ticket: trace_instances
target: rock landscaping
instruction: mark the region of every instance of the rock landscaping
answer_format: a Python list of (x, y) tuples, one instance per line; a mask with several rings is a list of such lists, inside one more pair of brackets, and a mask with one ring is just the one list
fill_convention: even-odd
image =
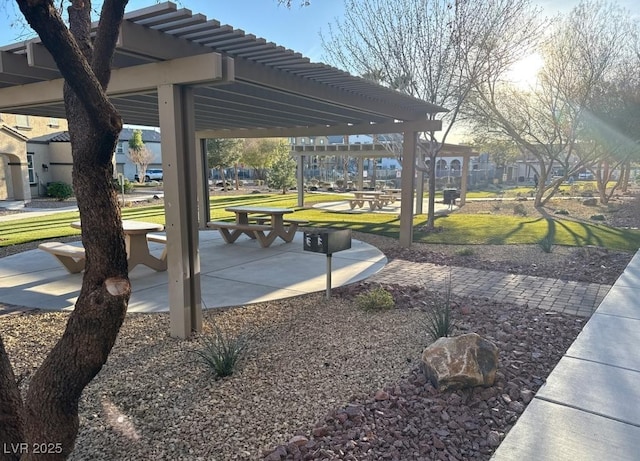
[[(278, 301), (204, 312), (205, 334), (212, 334), (215, 325), (230, 335), (244, 333), (248, 339), (247, 351), (234, 375), (218, 380), (197, 358), (203, 339), (179, 340), (169, 338), (168, 314), (128, 314), (108, 363), (84, 392), (80, 408), (80, 432), (71, 460), (132, 460), (149, 459), (194, 460), (488, 460), (587, 320), (581, 317), (452, 295), (450, 301), (454, 335), (476, 333), (499, 348), (498, 365), (492, 386), (444, 390), (435, 388), (422, 371), (421, 356), (432, 340), (427, 333), (428, 312), (442, 303), (443, 296), (422, 286), (384, 286), (396, 306), (389, 310), (374, 310), (359, 308), (356, 298), (373, 287), (365, 282), (334, 289), (330, 301), (321, 293)], [(392, 259), (428, 262), (599, 283), (612, 284), (634, 254), (593, 249), (556, 248), (545, 254), (538, 245), (475, 247), (465, 253), (457, 246), (415, 245), (409, 250), (399, 248), (396, 241), (382, 237), (356, 233), (352, 236), (378, 246)], [(63, 331), (68, 313), (20, 312), (0, 317), (0, 329), (23, 391), (45, 355)], [(609, 225), (638, 227), (640, 216), (638, 200), (627, 200), (612, 213), (588, 207), (586, 220), (595, 212), (605, 214)], [(557, 206), (576, 219), (580, 203), (563, 203)]]

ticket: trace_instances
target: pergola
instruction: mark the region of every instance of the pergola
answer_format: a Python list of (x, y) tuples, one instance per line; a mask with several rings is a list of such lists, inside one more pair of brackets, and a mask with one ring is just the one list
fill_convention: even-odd
[[(362, 188), (363, 182), (363, 162), (365, 158), (384, 158), (393, 157), (392, 147), (381, 143), (373, 143), (371, 144), (348, 144), (316, 145), (301, 145), (293, 147), (292, 155), (296, 158), (298, 166), (297, 186), (298, 194), (298, 206), (304, 206), (304, 185), (303, 172), (304, 158), (311, 155), (320, 156), (347, 156), (355, 158), (358, 162), (357, 188)], [(439, 157), (452, 156), (462, 157), (460, 199), (460, 205), (466, 204), (466, 195), (468, 188), (469, 165), (471, 157), (479, 155), (472, 147), (452, 144), (443, 144), (439, 152)], [(424, 171), (417, 171), (416, 196), (422, 198), (424, 191)], [(415, 200), (415, 214), (422, 214), (423, 200)]]
[[(403, 133), (403, 161), (400, 244), (408, 247), (412, 242), (413, 186), (417, 132), (440, 130), (441, 122), (428, 120), (429, 115), (445, 109), (383, 87), (321, 63), (313, 63), (298, 53), (213, 20), (167, 2), (127, 13), (121, 27), (111, 78), (107, 93), (127, 124), (157, 126), (161, 128), (167, 242), (171, 336), (186, 337), (201, 328), (201, 298), (198, 230), (210, 219), (205, 142), (209, 138), (233, 138)], [(63, 80), (51, 56), (38, 39), (0, 47), (0, 112), (49, 117), (66, 118), (63, 100)]]

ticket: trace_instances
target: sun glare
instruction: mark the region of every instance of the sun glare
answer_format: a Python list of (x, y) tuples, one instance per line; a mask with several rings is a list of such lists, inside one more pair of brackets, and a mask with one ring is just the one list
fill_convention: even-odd
[(528, 89), (533, 87), (536, 83), (538, 73), (544, 64), (544, 60), (540, 54), (534, 53), (522, 59), (514, 64), (508, 74), (509, 81), (522, 88)]

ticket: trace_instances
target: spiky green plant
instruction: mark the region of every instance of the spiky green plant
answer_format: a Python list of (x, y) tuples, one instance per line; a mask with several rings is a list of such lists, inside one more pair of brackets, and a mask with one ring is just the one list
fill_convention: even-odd
[(248, 340), (247, 336), (242, 334), (234, 335), (223, 331), (216, 325), (214, 325), (214, 333), (201, 336), (202, 348), (195, 351), (202, 361), (214, 374), (217, 379), (232, 375), (244, 354), (248, 344)]
[(447, 337), (451, 336), (455, 328), (455, 323), (451, 316), (452, 304), (452, 292), (451, 275), (450, 273), (445, 286), (443, 299), (436, 301), (435, 305), (427, 310), (423, 325), (428, 336), (434, 341), (441, 337)]

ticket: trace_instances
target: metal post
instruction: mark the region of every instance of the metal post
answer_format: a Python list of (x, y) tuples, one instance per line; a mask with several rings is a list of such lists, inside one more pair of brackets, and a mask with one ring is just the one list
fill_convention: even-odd
[(327, 260), (326, 268), (327, 272), (326, 279), (326, 298), (329, 299), (331, 295), (331, 270), (332, 258), (332, 254), (327, 254), (326, 262)]

